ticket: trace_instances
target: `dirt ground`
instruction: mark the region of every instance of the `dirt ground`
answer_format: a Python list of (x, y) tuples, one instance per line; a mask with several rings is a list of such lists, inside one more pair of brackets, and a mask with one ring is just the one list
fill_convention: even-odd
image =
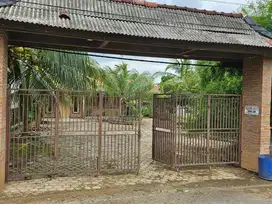
[(129, 196), (113, 196), (115, 197), (108, 196), (104, 196), (95, 198), (91, 197), (87, 197), (70, 199), (66, 199), (59, 201), (54, 200), (50, 201), (40, 202), (44, 204), (55, 203), (75, 204), (80, 203), (86, 203), (109, 204), (127, 204), (129, 203), (140, 204), (144, 203), (149, 204), (156, 204), (160, 203), (167, 204), (183, 204), (194, 203), (199, 204), (222, 203), (235, 204), (239, 203), (252, 204), (261, 204), (272, 203), (271, 199), (251, 193), (246, 192), (239, 190), (220, 190), (214, 189), (209, 191), (206, 190), (202, 191), (195, 191), (184, 193), (185, 192), (162, 193), (152, 193), (148, 194), (140, 193), (133, 194)]
[(179, 182), (171, 182), (164, 184), (152, 184), (129, 186), (117, 188), (110, 188), (98, 190), (87, 190), (68, 192), (45, 194), (37, 196), (30, 196), (17, 198), (1, 199), (0, 204), (13, 203), (21, 203), (32, 204), (36, 203), (45, 204), (57, 204), (61, 203), (68, 204), (94, 203), (101, 204), (140, 204), (144, 203), (149, 204), (172, 204), (193, 203), (200, 204), (217, 203), (235, 204), (239, 203), (244, 204), (267, 204), (272, 203), (272, 183), (258, 179), (255, 175), (251, 175), (248, 179), (240, 180), (227, 180), (198, 182), (184, 185)]

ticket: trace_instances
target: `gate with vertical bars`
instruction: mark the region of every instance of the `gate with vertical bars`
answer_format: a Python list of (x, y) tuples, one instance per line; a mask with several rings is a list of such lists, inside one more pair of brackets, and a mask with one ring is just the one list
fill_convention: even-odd
[(197, 95), (175, 94), (171, 95), (159, 94), (155, 94), (153, 101), (153, 139), (152, 154), (153, 160), (161, 162), (170, 165), (175, 168), (188, 166), (207, 165), (234, 164), (239, 164), (240, 160), (240, 99), (240, 95)]
[(6, 180), (21, 180), (27, 177), (33, 178), (41, 176), (68, 176), (123, 172), (139, 172), (140, 140), (140, 99), (137, 94), (117, 94), (109, 96), (102, 92), (50, 90), (8, 90), (7, 129), (7, 149)]

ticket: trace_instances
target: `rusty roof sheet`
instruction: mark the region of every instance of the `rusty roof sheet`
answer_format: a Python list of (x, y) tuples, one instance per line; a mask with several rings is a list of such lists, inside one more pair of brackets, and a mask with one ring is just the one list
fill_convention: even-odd
[[(142, 37), (188, 41), (211, 43), (233, 44), (263, 47), (270, 47), (269, 38), (262, 36), (258, 33), (248, 24), (244, 20), (240, 14), (230, 14), (214, 12), (209, 12), (204, 10), (190, 9), (186, 7), (172, 7), (168, 5), (154, 4), (149, 4), (150, 2), (130, 0), (20, 0), (10, 6), (0, 7), (0, 19), (57, 27), (68, 29), (108, 33)], [(64, 12), (69, 18), (59, 18)]]

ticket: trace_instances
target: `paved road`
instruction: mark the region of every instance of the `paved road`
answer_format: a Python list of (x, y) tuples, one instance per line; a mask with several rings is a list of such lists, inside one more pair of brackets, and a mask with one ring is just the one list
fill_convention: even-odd
[(249, 189), (245, 190), (241, 189), (237, 190), (219, 189), (200, 189), (196, 190), (177, 190), (174, 192), (158, 192), (154, 193), (142, 192), (134, 192), (130, 194), (125, 193), (125, 194), (98, 196), (83, 195), (79, 196), (64, 196), (56, 197), (52, 199), (48, 198), (43, 198), (42, 202), (37, 200), (33, 202), (30, 201), (31, 204), (37, 203), (46, 204), (80, 204), (84, 203), (105, 204), (272, 204), (271, 189), (266, 189), (267, 193), (262, 193), (262, 190), (258, 189)]

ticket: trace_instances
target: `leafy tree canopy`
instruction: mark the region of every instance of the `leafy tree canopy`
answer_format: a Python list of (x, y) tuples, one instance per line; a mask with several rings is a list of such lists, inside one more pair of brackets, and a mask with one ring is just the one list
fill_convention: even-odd
[(270, 31), (272, 31), (272, 0), (257, 0), (259, 1), (254, 1), (250, 3), (247, 7), (242, 8), (242, 12), (247, 15), (251, 16), (254, 20), (265, 28)]
[(113, 68), (107, 67), (106, 70), (106, 77), (104, 83), (105, 91), (110, 94), (117, 95), (126, 95), (130, 93), (139, 93), (143, 95), (145, 95), (150, 92), (150, 91), (153, 87), (154, 86), (153, 79), (148, 72), (145, 72), (140, 74), (138, 71), (134, 70), (129, 70), (128, 68), (128, 64), (123, 63), (118, 65), (117, 65)]
[[(179, 65), (179, 72), (173, 70), (171, 71), (171, 67), (168, 66), (165, 71), (164, 76), (161, 72), (162, 78), (160, 84), (162, 92), (169, 93), (213, 93), (236, 94), (240, 94), (242, 90), (242, 78), (240, 70), (234, 69), (232, 68), (222, 67), (220, 63), (216, 62), (199, 61), (195, 62), (200, 65), (206, 65), (205, 67), (185, 65), (184, 64), (190, 64), (190, 61), (183, 61), (184, 63), (180, 59), (180, 64), (175, 65), (175, 70), (177, 70)], [(172, 75), (173, 72), (179, 73), (178, 75)], [(158, 73), (154, 74), (158, 76)]]
[(13, 88), (36, 89), (76, 89), (74, 90), (83, 89), (88, 90), (96, 88), (96, 81), (103, 78), (103, 72), (98, 63), (94, 61), (87, 56), (48, 51), (17, 47), (9, 47), (8, 80), (9, 86)]

